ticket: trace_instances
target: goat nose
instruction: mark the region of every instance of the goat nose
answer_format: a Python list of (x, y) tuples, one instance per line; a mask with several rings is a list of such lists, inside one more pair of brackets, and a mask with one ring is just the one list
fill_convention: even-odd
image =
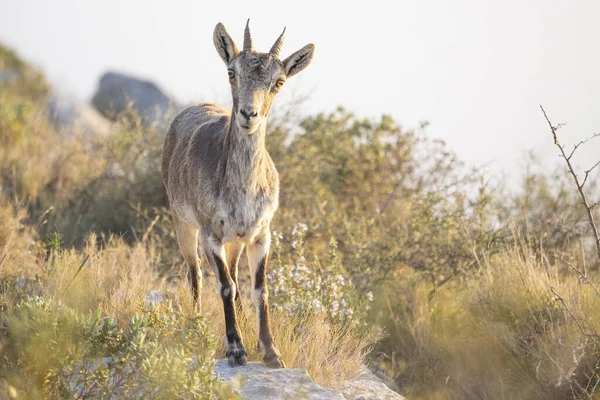
[(240, 112), (247, 120), (249, 120), (253, 117), (257, 116), (257, 115), (256, 111), (252, 109), (249, 110), (242, 108), (241, 107)]

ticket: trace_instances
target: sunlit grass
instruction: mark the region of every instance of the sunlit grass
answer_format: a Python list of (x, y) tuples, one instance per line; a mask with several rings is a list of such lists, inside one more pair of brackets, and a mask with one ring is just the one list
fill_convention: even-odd
[[(22, 224), (24, 212), (4, 200), (0, 212), (5, 218), (0, 221), (0, 232), (4, 232), (0, 246), (0, 254), (7, 254), (0, 271), (0, 279), (3, 288), (0, 294), (6, 317), (13, 314), (18, 303), (32, 297), (50, 299), (55, 304), (59, 304), (87, 319), (100, 310), (102, 318), (114, 318), (119, 329), (126, 329), (135, 316), (148, 311), (147, 296), (151, 291), (160, 291), (163, 304), (168, 305), (167, 312), (179, 313), (189, 319), (203, 315), (210, 334), (215, 340), (216, 358), (224, 358), (224, 321), (222, 304), (215, 288), (213, 277), (207, 277), (205, 286), (202, 292), (199, 310), (193, 306), (187, 283), (181, 280), (183, 273), (175, 275), (171, 282), (158, 275), (157, 249), (153, 248), (151, 242), (137, 242), (131, 245), (116, 237), (110, 238), (100, 246), (95, 234), (90, 234), (81, 250), (59, 248), (60, 243), (42, 243), (37, 240), (36, 235)], [(305, 368), (316, 382), (325, 386), (334, 387), (358, 374), (365, 362), (368, 351), (379, 336), (376, 330), (335, 324), (327, 318), (326, 313), (295, 316), (274, 312), (271, 319), (273, 334), (287, 366), (293, 368)], [(244, 297), (245, 313), (239, 318), (250, 361), (262, 361), (257, 346), (257, 331), (255, 310), (249, 299)], [(45, 347), (40, 342), (33, 352), (29, 350), (16, 356), (12, 352), (19, 350), (10, 347), (12, 342), (5, 337), (5, 356), (20, 365), (27, 366), (33, 353), (39, 358)], [(50, 367), (56, 380), (60, 375), (59, 367), (68, 368), (75, 360), (58, 364), (39, 364), (36, 360), (34, 368), (24, 371), (24, 375), (46, 373)], [(56, 383), (51, 391), (44, 387), (36, 388), (41, 392), (55, 395), (60, 386)], [(16, 283), (26, 271), (31, 271), (29, 279), (21, 286)], [(20, 387), (15, 381), (16, 377), (12, 375), (11, 382)], [(19, 254), (30, 254), (24, 259)], [(183, 265), (174, 266), (183, 270)], [(24, 324), (21, 329), (30, 329)], [(81, 344), (70, 344), (76, 348)], [(68, 357), (78, 357), (76, 353)]]
[[(394, 373), (399, 381), (404, 383), (403, 391), (411, 399), (483, 398), (563, 399), (585, 397), (584, 392), (597, 382), (596, 376), (600, 354), (599, 339), (595, 334), (600, 326), (600, 317), (595, 308), (600, 300), (592, 288), (583, 284), (574, 273), (565, 267), (550, 264), (535, 258), (532, 253), (516, 248), (482, 263), (480, 270), (440, 290), (433, 299), (428, 299), (428, 292), (417, 286), (402, 302), (409, 301), (408, 313), (401, 313), (397, 296), (388, 292), (391, 310), (398, 318), (390, 322), (388, 341), (399, 358), (406, 361)], [(592, 280), (597, 279), (597, 274), (589, 274)], [(564, 306), (552, 290), (564, 300)]]

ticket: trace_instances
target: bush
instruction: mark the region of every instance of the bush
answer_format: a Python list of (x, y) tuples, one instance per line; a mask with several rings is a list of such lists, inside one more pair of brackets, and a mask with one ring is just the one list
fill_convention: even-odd
[(281, 244), (282, 234), (275, 232), (273, 236), (274, 261), (271, 272), (267, 276), (271, 292), (270, 303), (273, 308), (290, 316), (301, 316), (309, 314), (325, 314), (330, 321), (346, 324), (363, 323), (373, 297), (370, 292), (364, 296), (355, 288), (351, 279), (344, 274), (337, 252), (337, 245), (334, 238), (330, 239), (328, 260), (322, 265), (315, 256), (309, 263), (306, 258), (304, 248), (304, 237), (308, 227), (304, 224), (297, 224), (291, 234), (291, 245), (294, 251), (288, 263), (284, 262), (281, 255)]
[(209, 399), (214, 398), (235, 397), (233, 392), (212, 376), (214, 343), (203, 317), (189, 318), (167, 306), (158, 306), (145, 310), (131, 319), (126, 329), (119, 328), (116, 319), (111, 316), (103, 316), (100, 308), (94, 313), (84, 314), (49, 298), (31, 298), (20, 302), (6, 317), (3, 328), (5, 332), (1, 356), (5, 369), (3, 376), (5, 386), (28, 398), (67, 397), (87, 398), (112, 397), (166, 399), (176, 397)]

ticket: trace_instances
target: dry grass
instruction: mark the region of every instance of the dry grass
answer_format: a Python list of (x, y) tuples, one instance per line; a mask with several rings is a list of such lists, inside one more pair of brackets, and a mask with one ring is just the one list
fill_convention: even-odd
[[(333, 324), (322, 314), (292, 317), (281, 313), (271, 313), (272, 332), (287, 368), (305, 368), (316, 383), (328, 387), (334, 387), (356, 376), (366, 361), (368, 352), (380, 337), (380, 333), (374, 328), (359, 329)], [(201, 311), (208, 314), (208, 318), (212, 323), (211, 328), (217, 339), (217, 356), (223, 359), (225, 347), (225, 329), (222, 305), (211, 277), (203, 289), (201, 299)], [(247, 350), (249, 361), (262, 361), (258, 346), (256, 315), (251, 300), (243, 294), (244, 287), (241, 287), (244, 300), (244, 315), (239, 320), (242, 337)], [(179, 296), (189, 309), (191, 305), (187, 288), (182, 288)]]
[[(23, 277), (20, 273), (28, 270), (35, 271), (39, 279), (35, 283), (39, 295), (49, 297), (85, 314), (93, 314), (99, 307), (105, 315), (116, 316), (120, 326), (125, 327), (136, 313), (144, 309), (146, 295), (153, 290), (163, 291), (174, 310), (181, 310), (190, 317), (196, 315), (186, 283), (180, 278), (171, 283), (158, 276), (159, 252), (150, 241), (127, 244), (117, 237), (111, 237), (100, 249), (96, 235), (90, 234), (83, 249), (50, 251), (46, 257), (40, 250), (36, 256), (31, 249), (39, 249), (42, 245), (36, 240), (34, 232), (22, 225), (23, 209), (14, 209), (6, 200), (1, 208), (0, 233), (3, 239), (0, 251), (8, 254), (0, 271), (0, 280), (11, 281)], [(272, 315), (272, 329), (286, 366), (293, 368), (305, 368), (316, 382), (324, 386), (333, 387), (357, 374), (365, 362), (368, 350), (378, 338), (377, 330), (345, 327), (328, 322), (324, 315), (292, 317), (277, 313)], [(217, 339), (217, 357), (224, 357), (224, 321), (222, 304), (215, 288), (213, 276), (206, 278), (201, 300), (201, 313), (206, 314), (211, 332)], [(250, 298), (244, 298), (245, 314), (240, 320), (242, 335), (248, 351), (249, 360), (262, 361), (257, 346), (256, 317)], [(11, 302), (10, 291), (6, 291), (4, 302)]]
[(6, 277), (33, 278), (39, 272), (37, 262), (40, 252), (35, 239), (35, 234), (33, 229), (24, 223), (27, 216), (27, 211), (23, 208), (14, 206), (4, 197), (0, 195), (0, 261), (0, 270), (2, 275)]
[[(402, 370), (396, 371), (397, 380), (404, 383), (405, 394), (412, 399), (555, 399), (588, 398), (584, 391), (590, 392), (597, 380), (598, 360), (600, 356), (599, 340), (595, 334), (600, 327), (600, 316), (595, 309), (599, 300), (591, 287), (584, 285), (577, 274), (559, 265), (537, 259), (529, 252), (516, 248), (484, 262), (481, 269), (439, 292), (434, 299), (428, 301), (426, 291), (416, 288), (408, 299), (410, 313), (394, 321), (389, 340), (394, 341), (397, 357), (405, 360)], [(598, 280), (598, 275), (589, 275), (592, 280)], [(563, 299), (563, 304), (552, 291)]]
[[(274, 338), (287, 368), (297, 368), (306, 369), (314, 381), (321, 385), (333, 388), (357, 375), (365, 364), (369, 352), (381, 336), (380, 331), (374, 328), (345, 327), (330, 322), (324, 314), (299, 316), (289, 316), (283, 313), (271, 312), (271, 327)], [(211, 330), (217, 341), (217, 358), (225, 358), (225, 323), (222, 304), (212, 275), (204, 278), (204, 286), (201, 292), (200, 312), (207, 315)], [(258, 347), (257, 317), (250, 296), (244, 293), (250, 288), (241, 283), (244, 313), (237, 319), (248, 355), (248, 360), (262, 362), (262, 358)], [(175, 305), (189, 315), (193, 315), (195, 311), (189, 289), (184, 283), (172, 289), (170, 296)], [(183, 276), (183, 267), (179, 276)]]

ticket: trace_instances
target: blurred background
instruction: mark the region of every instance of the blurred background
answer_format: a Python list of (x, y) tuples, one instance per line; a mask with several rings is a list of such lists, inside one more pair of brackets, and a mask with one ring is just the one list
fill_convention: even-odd
[(600, 87), (598, 44), (600, 29), (595, 21), (600, 5), (592, 0), (571, 3), (559, 0), (543, 1), (539, 0), (492, 2), (465, 0), (450, 3), (434, 0), (392, 3), (377, 1), (350, 7), (337, 2), (309, 1), (293, 5), (270, 2), (232, 2), (222, 3), (180, 0), (170, 2), (141, 0), (89, 2), (62, 0), (51, 2), (1, 0), (0, 39), (43, 70), (56, 89), (85, 101), (91, 98), (103, 73), (111, 69), (154, 81), (167, 94), (182, 103), (214, 100), (226, 103), (229, 97), (225, 70), (212, 45), (212, 29), (221, 20), (236, 40), (241, 41), (246, 18), (251, 18), (252, 31), (258, 48), (267, 51), (284, 26), (288, 27), (283, 55), (287, 56), (308, 42), (316, 43), (317, 52), (310, 69), (289, 83), (284, 94), (310, 95), (301, 111), (308, 113), (332, 110), (340, 104), (366, 118), (387, 113), (407, 127), (416, 127), (422, 121), (430, 122), (429, 136), (446, 140), (462, 160), (472, 165), (486, 165), (496, 173), (504, 171), (515, 177), (525, 152), (530, 149), (554, 162), (555, 157), (537, 105), (541, 104), (561, 122), (568, 122), (565, 132), (570, 142), (593, 134), (600, 124), (598, 91)]
[[(312, 65), (286, 83), (270, 114), (266, 145), (281, 177), (280, 207), (272, 222), (273, 240), (268, 277), (273, 332), (287, 366), (306, 369), (318, 384), (344, 391), (344, 384), (367, 369), (392, 389), (411, 399), (597, 399), (600, 380), (600, 236), (598, 229), (600, 133), (600, 26), (600, 3), (593, 1), (443, 1), (342, 3), (307, 1), (301, 3), (168, 1), (0, 1), (0, 398), (137, 397), (227, 398), (234, 395), (212, 375), (214, 358), (224, 358), (224, 322), (212, 275), (206, 268), (200, 313), (193, 306), (186, 283), (186, 268), (176, 243), (160, 169), (163, 139), (169, 122), (187, 104), (203, 101), (231, 104), (226, 70), (211, 41), (215, 24), (222, 21), (239, 45), (248, 17), (256, 49), (266, 52), (286, 25), (283, 58), (311, 42), (317, 46)], [(254, 321), (246, 260), (242, 257), (240, 274), (245, 320)], [(254, 324), (240, 323), (251, 361), (260, 361)]]

